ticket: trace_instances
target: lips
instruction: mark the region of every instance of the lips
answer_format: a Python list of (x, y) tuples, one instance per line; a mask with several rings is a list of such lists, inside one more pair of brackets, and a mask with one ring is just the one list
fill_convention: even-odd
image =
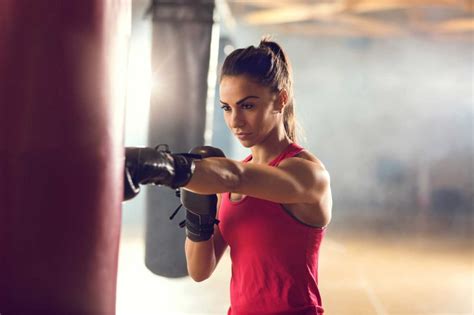
[(242, 140), (247, 138), (252, 134), (250, 133), (246, 133), (240, 132), (242, 133), (236, 133), (236, 136), (240, 139)]

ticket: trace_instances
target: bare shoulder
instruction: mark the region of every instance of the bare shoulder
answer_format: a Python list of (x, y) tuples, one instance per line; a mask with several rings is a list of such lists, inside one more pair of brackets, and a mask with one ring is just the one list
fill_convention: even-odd
[(304, 187), (304, 194), (311, 197), (309, 201), (294, 203), (288, 203), (284, 204), (284, 208), (286, 209), (298, 220), (309, 225), (317, 227), (323, 227), (330, 223), (332, 208), (332, 201), (330, 183), (330, 177), (323, 163), (315, 155), (305, 150), (291, 158), (286, 159), (280, 163), (287, 170), (296, 177), (298, 182)]
[(325, 167), (321, 160), (316, 157), (315, 155), (310, 152), (306, 150), (304, 150), (296, 155), (294, 156), (297, 158), (301, 158), (312, 162), (317, 164), (323, 168), (325, 168)]
[[(313, 154), (305, 150), (293, 157), (285, 159), (279, 164), (279, 168), (287, 172), (287, 174), (298, 182), (301, 186), (314, 192), (314, 200), (318, 201), (321, 193), (325, 192), (329, 188), (330, 182), (330, 176), (323, 163)], [(308, 188), (314, 188), (312, 190)]]
[(306, 162), (312, 162), (310, 163), (303, 163), (306, 164), (311, 165), (312, 167), (317, 169), (326, 171), (326, 169), (324, 165), (320, 159), (319, 159), (312, 153), (307, 150), (303, 150), (292, 158), (286, 159), (281, 163), (283, 164), (290, 163), (303, 160)]

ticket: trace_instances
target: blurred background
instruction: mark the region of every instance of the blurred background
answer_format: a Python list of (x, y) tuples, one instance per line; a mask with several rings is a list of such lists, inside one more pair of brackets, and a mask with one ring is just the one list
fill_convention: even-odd
[[(218, 102), (217, 72), (226, 55), (236, 48), (257, 45), (262, 36), (270, 35), (286, 49), (293, 68), (297, 118), (303, 131), (299, 142), (321, 159), (331, 174), (334, 203), (333, 218), (322, 246), (320, 260), (320, 288), (326, 314), (474, 314), (474, 284), (473, 258), (474, 138), (473, 80), (474, 4), (469, 0), (266, 0), (166, 1), (132, 0), (132, 34), (129, 52), (125, 141), (127, 146), (149, 146), (156, 138), (152, 115), (159, 113), (166, 119), (168, 112), (174, 110), (184, 119), (169, 122), (185, 132), (192, 132), (191, 121), (202, 120), (203, 142), (222, 148), (229, 157), (242, 160), (248, 153), (227, 131)], [(124, 206), (118, 280), (117, 314), (225, 314), (229, 305), (230, 258), (227, 252), (211, 279), (196, 284), (187, 276), (160, 276), (150, 271), (149, 252), (157, 242), (155, 232), (171, 230), (183, 237), (176, 221), (169, 221), (173, 202), (162, 210), (149, 200), (156, 188), (152, 186)], [(193, 22), (182, 18), (187, 13), (210, 7), (213, 11), (206, 43), (198, 37), (187, 45), (187, 54), (177, 58), (191, 58), (201, 44), (209, 48), (200, 64), (208, 83), (197, 85), (199, 92), (187, 88), (177, 91), (169, 82), (174, 73), (164, 69), (180, 52), (168, 48), (177, 46), (160, 33), (167, 22), (171, 33), (185, 24), (193, 30)], [(166, 258), (184, 250), (180, 246), (162, 244), (157, 254)], [(184, 107), (200, 92), (203, 96), (202, 111), (197, 114)], [(159, 99), (169, 93), (180, 94), (179, 102), (163, 104)], [(182, 14), (171, 14), (179, 6)]]

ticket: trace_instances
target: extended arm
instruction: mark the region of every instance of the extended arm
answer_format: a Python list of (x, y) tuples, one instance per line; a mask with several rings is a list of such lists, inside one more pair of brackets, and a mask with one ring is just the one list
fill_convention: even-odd
[(249, 163), (245, 163), (223, 158), (210, 158), (195, 162), (196, 168), (193, 176), (185, 188), (198, 193), (207, 194), (211, 193), (232, 192), (251, 196), (280, 203), (311, 203), (318, 202), (328, 190), (330, 178), (329, 174), (323, 166), (314, 162), (299, 158), (293, 158), (285, 160), (277, 167)]
[(196, 162), (195, 172), (192, 178), (185, 188), (198, 193), (218, 193), (227, 191), (251, 196), (284, 204), (292, 204), (301, 203), (314, 205), (315, 216), (321, 218), (320, 222), (328, 222), (330, 218), (332, 203), (329, 174), (321, 163), (300, 158), (290, 158), (285, 160), (277, 167), (249, 163), (245, 163), (223, 158), (210, 158)]

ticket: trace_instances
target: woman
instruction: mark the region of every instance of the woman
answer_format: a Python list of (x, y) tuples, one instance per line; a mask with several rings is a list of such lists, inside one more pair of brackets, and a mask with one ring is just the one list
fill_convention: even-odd
[(196, 242), (187, 237), (185, 248), (189, 274), (196, 282), (209, 278), (229, 245), (232, 262), (231, 303), (228, 314), (323, 314), (323, 309), (318, 287), (318, 252), (325, 229), (331, 218), (332, 201), (329, 175), (324, 166), (316, 157), (296, 144), (293, 93), (290, 66), (286, 55), (277, 43), (263, 39), (258, 46), (235, 50), (226, 59), (222, 68), (220, 80), (220, 99), (226, 124), (243, 146), (251, 149), (251, 155), (241, 162), (223, 158), (207, 158), (196, 162), (195, 172), (185, 189), (202, 194), (218, 194), (218, 225), (214, 225), (214, 235), (207, 240)]

